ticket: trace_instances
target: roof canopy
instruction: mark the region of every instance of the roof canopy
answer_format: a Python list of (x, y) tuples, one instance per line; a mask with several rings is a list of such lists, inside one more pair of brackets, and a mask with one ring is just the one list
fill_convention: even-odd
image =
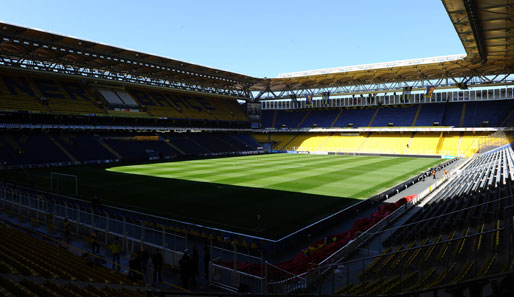
[(280, 91), (283, 95), (295, 90), (318, 89), (336, 87), (404, 82), (419, 80), (438, 80), (458, 77), (461, 78), (514, 73), (514, 42), (511, 35), (514, 29), (514, 0), (490, 0), (486, 1), (466, 0), (441, 0), (466, 50), (466, 55), (459, 55), (371, 64), (283, 74), (276, 78), (262, 79), (135, 51), (5, 23), (0, 23), (0, 66), (23, 68), (108, 79), (123, 82), (131, 82), (148, 84), (198, 92), (211, 93), (242, 98), (252, 98), (251, 90), (263, 93)]

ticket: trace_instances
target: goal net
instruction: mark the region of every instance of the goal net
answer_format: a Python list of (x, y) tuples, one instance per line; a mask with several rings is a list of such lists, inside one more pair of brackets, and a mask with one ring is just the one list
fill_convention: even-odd
[(78, 177), (75, 175), (60, 173), (54, 172), (50, 172), (50, 187), (51, 191), (58, 194), (67, 195), (71, 195), (78, 196)]

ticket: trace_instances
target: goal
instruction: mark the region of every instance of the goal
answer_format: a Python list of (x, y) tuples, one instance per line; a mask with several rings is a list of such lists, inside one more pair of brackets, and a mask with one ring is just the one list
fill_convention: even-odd
[(59, 194), (67, 195), (71, 195), (78, 196), (78, 178), (76, 175), (60, 173), (56, 172), (50, 172), (50, 188), (52, 192)]

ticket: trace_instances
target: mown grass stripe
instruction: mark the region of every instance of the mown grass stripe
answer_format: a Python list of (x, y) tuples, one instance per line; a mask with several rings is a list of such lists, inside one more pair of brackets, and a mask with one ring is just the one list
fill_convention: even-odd
[(129, 166), (110, 168), (111, 171), (166, 178), (259, 188), (263, 188), (339, 197), (366, 198), (388, 185), (392, 185), (440, 161), (431, 159), (400, 157), (350, 156), (305, 155), (281, 154), (273, 154), (187, 161)]

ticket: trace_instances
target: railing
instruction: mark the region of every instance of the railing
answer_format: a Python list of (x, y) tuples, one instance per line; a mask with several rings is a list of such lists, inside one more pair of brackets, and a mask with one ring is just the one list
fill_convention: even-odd
[(335, 252), (327, 258), (318, 264), (318, 267), (306, 273), (309, 280), (308, 287), (313, 285), (330, 270), (334, 268), (331, 266), (341, 261), (355, 251), (355, 250), (364, 245), (376, 236), (380, 231), (403, 215), (435, 191), (443, 184), (458, 174), (462, 167), (470, 163), (468, 159), (464, 164), (449, 171), (448, 176), (447, 176), (440, 179), (421, 192), (403, 206), (397, 209), (367, 230), (362, 233), (356, 238)]
[(325, 150), (315, 151), (311, 151), (310, 148), (305, 148), (294, 146), (290, 146), (288, 147), (284, 147), (283, 150), (294, 152), (309, 152), (309, 154), (351, 154), (360, 155), (358, 154), (367, 155), (365, 154), (374, 155), (390, 155), (413, 156), (440, 156), (463, 157), (471, 155), (477, 152), (471, 149), (461, 150), (446, 150), (424, 149), (408, 149), (400, 151), (388, 151), (384, 149), (379, 149), (379, 148), (371, 150), (368, 149), (352, 150), (339, 147), (326, 147)]
[[(113, 237), (120, 237), (125, 252), (132, 252), (140, 250), (142, 248), (149, 250), (161, 249), (165, 263), (176, 267), (183, 253), (169, 247), (179, 248), (184, 244), (187, 246), (187, 238), (176, 234), (172, 234), (163, 230), (159, 230), (127, 222), (125, 218), (121, 215), (121, 219), (110, 217), (108, 212), (98, 213), (90, 209), (82, 208), (80, 206), (70, 207), (64, 202), (64, 204), (59, 204), (54, 200), (50, 200), (30, 192), (26, 192), (16, 189), (11, 189), (5, 186), (0, 188), (0, 200), (3, 208), (11, 211), (12, 213), (37, 220), (55, 228), (62, 230), (64, 229), (64, 220), (67, 219), (72, 225), (72, 232), (77, 235), (89, 237), (93, 230), (97, 232), (98, 240), (106, 245)], [(186, 240), (183, 244), (178, 239)]]
[(277, 100), (261, 101), (261, 110), (290, 110), (333, 107), (368, 107), (384, 106), (406, 104), (423, 104), (453, 102), (475, 102), (514, 99), (514, 87), (508, 87), (492, 88), (477, 90), (439, 90), (430, 97), (426, 97), (424, 93), (414, 93), (409, 96), (409, 100), (404, 100), (402, 94), (396, 95), (385, 95), (368, 97), (346, 96), (338, 98), (330, 98), (327, 105), (320, 99), (314, 99), (312, 106), (307, 106), (305, 100), (297, 100), (299, 104), (297, 105), (290, 99), (281, 99)]
[(216, 286), (233, 292), (267, 294), (280, 294), (284, 295), (292, 293), (304, 292), (307, 287), (307, 283), (304, 277), (293, 274), (267, 262), (261, 266), (261, 276), (251, 274), (228, 267), (224, 266), (219, 258), (210, 262), (209, 267), (209, 285)]
[(221, 261), (212, 260), (209, 265), (209, 285), (220, 287), (232, 292), (243, 291), (254, 293), (266, 293), (267, 287), (266, 277), (261, 277), (236, 270), (221, 265)]
[(272, 294), (280, 294), (284, 295), (292, 293), (299, 293), (303, 291), (307, 288), (306, 274), (296, 275), (282, 269), (266, 261), (266, 274), (268, 282), (267, 285), (267, 293)]
[[(295, 275), (278, 267), (266, 262), (263, 269), (265, 269), (265, 277), (261, 279), (266, 285), (266, 291), (251, 291), (252, 293), (287, 294), (294, 292), (303, 291), (316, 285), (325, 274), (331, 269), (333, 269), (332, 265), (339, 262), (351, 254), (357, 249), (362, 246), (375, 237), (378, 232), (397, 219), (434, 191), (449, 178), (453, 177), (461, 167), (450, 170), (448, 176), (438, 180), (402, 207), (398, 208), (386, 217), (361, 234), (356, 238), (332, 254), (327, 258), (318, 264), (318, 267), (308, 271), (299, 275)], [(218, 265), (211, 262), (211, 266), (216, 265), (213, 271), (217, 271), (221, 269), (226, 273), (231, 272), (234, 278), (215, 276), (214, 285), (224, 288), (229, 288), (234, 285), (234, 279), (238, 279), (240, 274), (247, 274), (234, 268), (224, 267), (220, 268)], [(469, 164), (468, 160), (465, 164)]]

